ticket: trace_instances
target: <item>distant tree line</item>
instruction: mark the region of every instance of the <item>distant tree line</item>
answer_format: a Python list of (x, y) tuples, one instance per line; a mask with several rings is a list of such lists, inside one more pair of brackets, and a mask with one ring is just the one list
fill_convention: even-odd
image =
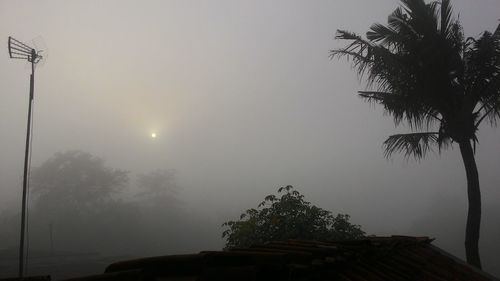
[[(136, 180), (131, 182), (129, 172), (108, 167), (102, 159), (89, 153), (75, 150), (57, 153), (32, 171), (29, 216), (30, 249), (38, 251), (62, 251), (124, 253), (141, 252), (146, 253), (151, 250), (167, 249), (175, 244), (175, 240), (184, 235), (179, 232), (183, 225), (189, 224), (190, 218), (183, 212), (182, 203), (177, 197), (179, 188), (176, 182), (174, 170), (156, 170), (149, 173), (138, 175)], [(19, 215), (5, 213), (1, 216), (0, 223), (3, 230), (0, 248), (12, 247), (18, 243)]]
[[(57, 153), (52, 157), (33, 169), (31, 180), (31, 189), (29, 215), (29, 239), (31, 252), (45, 255), (56, 254), (63, 252), (98, 252), (104, 254), (124, 254), (141, 255), (168, 254), (188, 251), (202, 237), (210, 236), (206, 229), (210, 228), (203, 220), (184, 210), (182, 201), (177, 198), (180, 188), (177, 184), (175, 170), (157, 170), (137, 176), (135, 181), (131, 182), (129, 172), (106, 166), (104, 160), (87, 152), (75, 150)], [(300, 239), (315, 240), (340, 240), (361, 238), (364, 234), (360, 226), (349, 222), (350, 217), (346, 214), (333, 214), (306, 201), (303, 195), (289, 185), (278, 189), (278, 195), (269, 195), (259, 205), (257, 209), (250, 209), (244, 212), (237, 221), (229, 221), (224, 224), (223, 236), (226, 240), (228, 248), (248, 246), (273, 240)], [(4, 231), (0, 233), (0, 248), (14, 248), (18, 241), (19, 215), (3, 213), (0, 217), (0, 226)]]

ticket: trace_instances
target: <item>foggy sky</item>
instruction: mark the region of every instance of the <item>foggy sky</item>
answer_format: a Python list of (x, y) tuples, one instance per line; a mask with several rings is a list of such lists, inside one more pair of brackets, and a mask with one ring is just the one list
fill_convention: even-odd
[[(84, 150), (103, 158), (109, 166), (140, 173), (159, 168), (176, 169), (183, 200), (194, 210), (201, 210), (217, 223), (234, 218), (246, 208), (255, 207), (265, 195), (275, 193), (279, 186), (292, 184), (311, 201), (324, 209), (348, 214), (370, 234), (407, 234), (408, 228), (428, 210), (438, 198), (466, 208), (466, 188), (465, 173), (457, 147), (422, 160), (406, 162), (400, 155), (388, 161), (383, 156), (382, 143), (390, 134), (408, 132), (404, 126), (395, 128), (391, 118), (383, 115), (381, 108), (367, 104), (355, 95), (365, 87), (345, 60), (330, 60), (328, 51), (345, 43), (334, 40), (336, 29), (347, 29), (364, 35), (373, 22), (386, 23), (387, 15), (395, 9), (398, 0), (276, 1), (11, 1), (1, 0), (0, 5), (0, 73), (0, 198), (1, 208), (19, 204), (23, 160), (29, 78), (29, 67), (25, 62), (8, 59), (7, 40), (9, 35), (30, 44), (32, 39), (45, 42), (49, 57), (36, 71), (33, 165), (37, 166), (56, 152), (74, 149)], [(480, 130), (477, 157), (484, 203), (496, 204), (500, 198), (500, 130), (485, 126)], [(498, 22), (499, 0), (454, 0), (455, 12), (459, 12), (466, 36), (477, 36), (484, 30), (494, 30)], [(482, 224), (497, 224), (485, 211)], [(152, 131), (159, 136), (155, 139), (149, 138)]]

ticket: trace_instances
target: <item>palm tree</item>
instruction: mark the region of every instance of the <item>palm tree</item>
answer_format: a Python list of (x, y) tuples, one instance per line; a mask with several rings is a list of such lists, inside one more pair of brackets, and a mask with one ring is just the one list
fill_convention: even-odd
[(413, 133), (392, 135), (384, 142), (385, 156), (389, 157), (395, 152), (402, 152), (408, 157), (422, 158), (434, 145), (440, 150), (455, 143), (459, 146), (466, 172), (469, 209), (467, 217), (465, 240), (466, 259), (468, 263), (481, 268), (478, 245), (480, 232), (481, 208), (481, 200), (479, 180), (475, 157), (476, 134), (481, 123), (487, 119), (493, 126), (500, 117), (500, 24), (494, 33), (486, 31), (477, 38), (464, 38), (460, 22), (453, 17), (452, 7), (449, 0), (436, 1), (427, 3), (423, 0), (401, 0), (402, 5), (389, 16), (387, 25), (377, 24), (372, 25), (365, 39), (351, 32), (338, 30), (335, 38), (350, 41), (345, 47), (331, 51), (331, 57), (345, 57), (350, 60), (360, 76), (366, 78), (368, 90), (359, 92), (360, 96), (368, 101), (381, 104), (397, 125), (403, 122), (408, 124)]

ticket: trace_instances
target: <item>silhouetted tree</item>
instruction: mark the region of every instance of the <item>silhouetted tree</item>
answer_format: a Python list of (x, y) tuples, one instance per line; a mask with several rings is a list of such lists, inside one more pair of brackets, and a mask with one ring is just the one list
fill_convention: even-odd
[(70, 211), (83, 212), (91, 211), (103, 204), (108, 202), (113, 199), (113, 195), (117, 194), (128, 182), (128, 172), (110, 168), (105, 166), (103, 160), (86, 152), (78, 151), (66, 151), (68, 152), (57, 153), (38, 167), (33, 169), (31, 183), (35, 200), (35, 208), (40, 209), (53, 209), (62, 210), (66, 212)]
[(138, 220), (135, 206), (120, 201), (121, 192), (128, 182), (128, 172), (107, 167), (102, 159), (87, 152), (77, 151), (59, 152), (32, 170), (31, 185), (33, 191), (31, 196), (33, 204), (31, 212), (31, 229), (33, 246), (43, 248), (47, 241), (49, 226), (53, 229), (57, 251), (64, 249), (70, 250), (89, 251), (100, 249), (111, 241), (108, 236), (115, 233), (127, 228), (123, 221), (126, 217), (129, 222)]
[(222, 236), (227, 239), (226, 247), (228, 248), (249, 246), (274, 240), (298, 239), (315, 240), (334, 240), (357, 239), (363, 237), (364, 233), (358, 225), (354, 225), (349, 222), (349, 215), (343, 214), (339, 214), (335, 216), (330, 212), (315, 206), (304, 200), (304, 196), (289, 186), (279, 188), (277, 193), (283, 193), (279, 198), (274, 195), (265, 196), (265, 200), (258, 205), (258, 209), (250, 209), (241, 215), (239, 221), (228, 221), (222, 225), (230, 229), (224, 230)]
[[(481, 213), (481, 201), (479, 179), (474, 153), (474, 148), (477, 141), (476, 133), (482, 121), (489, 120), (493, 125), (500, 116), (500, 25), (493, 34), (486, 31), (477, 39), (471, 38), (465, 39), (460, 22), (453, 17), (452, 8), (449, 0), (435, 1), (427, 3), (423, 0), (402, 0), (402, 5), (389, 16), (387, 25), (373, 24), (367, 34), (367, 40), (349, 31), (338, 30), (336, 38), (351, 41), (346, 47), (330, 51), (332, 57), (346, 57), (352, 60), (353, 66), (361, 77), (366, 74), (369, 90), (360, 92), (360, 96), (371, 102), (380, 103), (393, 118), (396, 124), (406, 122), (414, 133), (392, 135), (384, 143), (387, 158), (394, 152), (404, 152), (407, 157), (412, 156), (422, 158), (435, 145), (440, 149), (457, 142), (459, 146), (466, 172), (469, 207), (468, 211), (465, 240), (466, 257), (469, 264), (481, 267), (478, 247)], [(427, 132), (435, 127), (436, 131)]]

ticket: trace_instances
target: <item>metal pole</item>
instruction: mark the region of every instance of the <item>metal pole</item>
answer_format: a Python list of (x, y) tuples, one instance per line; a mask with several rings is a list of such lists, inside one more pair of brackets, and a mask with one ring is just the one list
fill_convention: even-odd
[(20, 244), (19, 253), (19, 278), (23, 277), (24, 271), (24, 247), (26, 230), (26, 215), (28, 184), (28, 178), (29, 152), (31, 131), (32, 107), (34, 92), (34, 66), (35, 62), (36, 54), (34, 50), (32, 50), (31, 63), (32, 72), (30, 76), (30, 85), (29, 102), (28, 111), (27, 130), (26, 137), (25, 156), (24, 165), (23, 184), (22, 203), (21, 226)]
[(52, 257), (54, 255), (54, 251), (53, 234), (53, 225), (52, 221), (49, 225), (50, 244), (50, 253)]

